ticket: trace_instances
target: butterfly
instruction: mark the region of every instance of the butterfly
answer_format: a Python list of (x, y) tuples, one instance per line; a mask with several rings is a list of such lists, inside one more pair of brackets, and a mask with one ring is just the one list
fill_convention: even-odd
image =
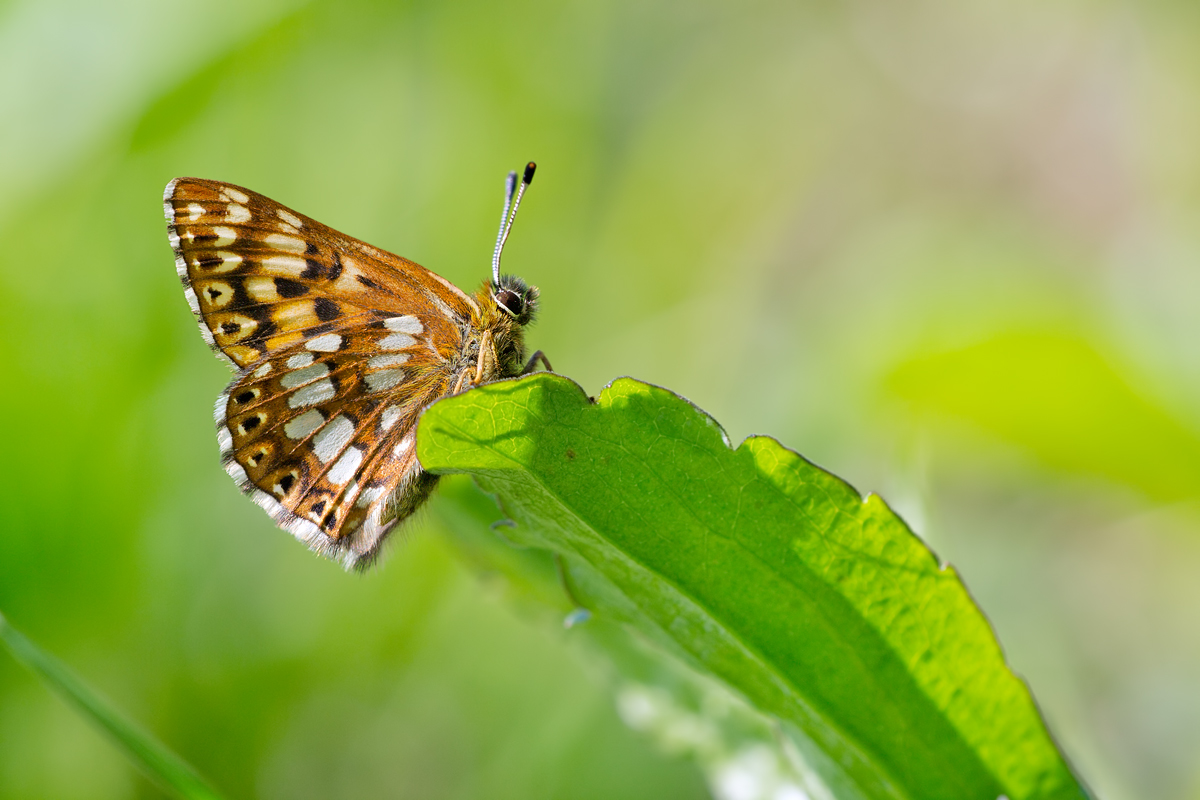
[(508, 175), (501, 224), (492, 261), (492, 277), (472, 296), (420, 265), (352, 238), (257, 193), (233, 184), (186, 177), (170, 181), (164, 193), (164, 208), (179, 277), (204, 339), (238, 372), (216, 402), (215, 419), (223, 466), (240, 488), (284, 528), (319, 553), (338, 559), (348, 568), (363, 568), (375, 559), (388, 532), (425, 502), (438, 480), (418, 463), (415, 446), (418, 416), (433, 401), (497, 379), (521, 375), (549, 362), (540, 351), (525, 359), (524, 328), (533, 321), (538, 305), (538, 289), (499, 271), (501, 252), (536, 166), (530, 162), (518, 184), (516, 171)]

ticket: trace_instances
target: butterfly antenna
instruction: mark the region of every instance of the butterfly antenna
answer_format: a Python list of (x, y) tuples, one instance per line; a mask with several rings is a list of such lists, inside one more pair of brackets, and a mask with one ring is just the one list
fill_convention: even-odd
[(513, 171), (508, 174), (506, 181), (506, 194), (501, 223), (493, 256), (492, 267), (494, 283), (498, 286), (500, 279), (500, 261), (503, 248), (509, 234), (523, 195), (532, 180), (536, 167), (535, 162), (529, 162), (526, 166), (518, 189), (517, 182), (517, 172)]

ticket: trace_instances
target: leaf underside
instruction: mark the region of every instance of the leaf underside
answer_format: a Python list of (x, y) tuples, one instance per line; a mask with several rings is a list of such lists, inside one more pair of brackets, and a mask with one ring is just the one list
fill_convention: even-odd
[(418, 441), (420, 463), (435, 473), (470, 473), (484, 490), (495, 494), (517, 526), (503, 533), (513, 543), (548, 549), (562, 557), (573, 593), (601, 620), (620, 622), (664, 652), (733, 689), (795, 740), (821, 778), (841, 796), (969, 800), (1087, 797), (1053, 742), (1025, 684), (1008, 669), (993, 632), (953, 569), (939, 564), (936, 557), (876, 495), (860, 496), (853, 488), (767, 437), (751, 437), (733, 450), (718, 423), (674, 393), (630, 379), (615, 380), (593, 402), (578, 385), (557, 375), (542, 374), (493, 384), (435, 403), (422, 417)]

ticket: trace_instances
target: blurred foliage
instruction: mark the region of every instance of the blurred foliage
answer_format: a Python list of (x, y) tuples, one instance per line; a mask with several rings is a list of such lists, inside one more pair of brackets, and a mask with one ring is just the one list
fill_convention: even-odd
[[(506, 267), (539, 285), (545, 302), (530, 341), (591, 393), (622, 373), (681, 391), (723, 422), (734, 440), (768, 432), (864, 490), (877, 490), (962, 574), (1079, 770), (1103, 798), (1200, 797), (1199, 517), (1192, 480), (1200, 418), (1200, 240), (1194, 220), (1200, 204), (1200, 15), (1186, 2), (769, 3), (393, 3), (14, 0), (0, 5), (0, 320), (4, 459), (0, 459), (0, 609), (232, 797), (684, 797), (705, 795), (701, 775), (681, 757), (659, 754), (617, 716), (652, 731), (652, 700), (612, 686), (585, 646), (463, 565), (458, 490), (441, 493), (380, 570), (359, 579), (314, 558), (238, 494), (217, 463), (210, 405), (228, 376), (198, 338), (173, 271), (159, 199), (169, 178), (189, 174), (241, 183), (472, 288), (486, 275), (504, 173), (532, 157), (541, 167), (506, 254)], [(158, 796), (105, 742), (8, 659), (0, 659), (0, 798)]]
[(899, 366), (890, 377), (889, 388), (912, 405), (912, 413), (947, 419), (968, 421), (1003, 441), (1019, 447), (1056, 471), (1099, 477), (1138, 490), (1160, 504), (1191, 500), (1200, 495), (1200, 433), (1186, 424), (1161, 403), (1144, 396), (1135, 383), (1126, 378), (1085, 339), (1072, 332), (1011, 329), (984, 341), (950, 352), (924, 354)]

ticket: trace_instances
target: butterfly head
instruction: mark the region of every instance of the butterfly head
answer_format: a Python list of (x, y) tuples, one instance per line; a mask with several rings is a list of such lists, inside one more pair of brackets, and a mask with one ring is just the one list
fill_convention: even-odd
[(521, 278), (505, 275), (500, 277), (499, 281), (490, 285), (490, 294), (499, 311), (512, 319), (516, 324), (524, 326), (532, 322), (536, 312), (538, 296), (538, 287), (528, 285)]

